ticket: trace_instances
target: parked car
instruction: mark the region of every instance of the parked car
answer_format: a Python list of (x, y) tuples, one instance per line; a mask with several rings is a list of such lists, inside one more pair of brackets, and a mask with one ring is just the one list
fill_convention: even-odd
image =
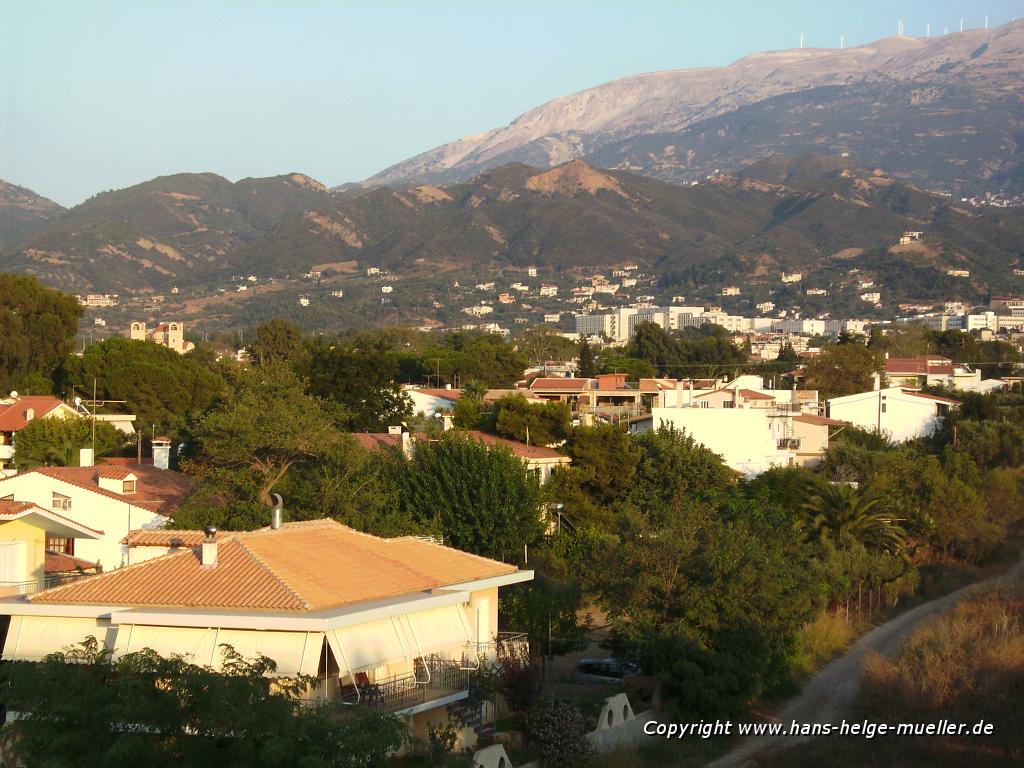
[(641, 674), (639, 668), (633, 664), (612, 658), (604, 659), (584, 659), (579, 661), (573, 670), (572, 677), (573, 682), (578, 683), (616, 684), (621, 682), (625, 674)]

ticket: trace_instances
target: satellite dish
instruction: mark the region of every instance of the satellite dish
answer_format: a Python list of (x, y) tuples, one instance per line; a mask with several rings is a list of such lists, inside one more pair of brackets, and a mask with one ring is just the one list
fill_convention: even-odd
[(10, 397), (13, 398), (17, 398), (18, 396), (18, 392), (16, 391), (11, 391), (10, 393)]

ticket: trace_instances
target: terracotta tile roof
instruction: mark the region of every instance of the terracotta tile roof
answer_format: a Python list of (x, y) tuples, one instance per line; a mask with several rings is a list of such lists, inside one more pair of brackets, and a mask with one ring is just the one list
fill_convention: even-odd
[[(126, 495), (100, 488), (97, 483), (97, 477), (101, 471), (110, 471), (99, 467), (38, 467), (26, 470), (20, 474), (36, 473), (56, 479), (103, 496), (120, 501), (170, 517), (192, 489), (193, 481), (189, 476), (169, 470), (156, 469), (151, 465), (129, 464), (124, 466), (139, 478), (135, 493)], [(0, 495), (3, 490), (3, 484), (19, 476), (0, 479)]]
[(816, 425), (840, 426), (847, 425), (849, 422), (824, 417), (813, 414), (800, 414), (792, 416), (793, 421)]
[(896, 375), (904, 374), (915, 375), (942, 374), (950, 374), (954, 373), (951, 359), (940, 356), (920, 356), (922, 357), (898, 358), (888, 358), (885, 362), (885, 373)]
[(364, 449), (372, 451), (387, 447), (392, 447), (399, 448), (401, 445), (401, 435), (395, 435), (387, 433), (351, 433), (352, 436)]
[[(152, 530), (138, 529), (131, 532), (120, 541), (130, 547), (141, 547), (148, 546), (174, 548), (187, 547), (192, 548), (200, 546), (206, 537), (204, 532), (200, 531), (160, 529)], [(218, 532), (215, 538), (222, 538), (226, 532)]]
[(586, 378), (569, 378), (547, 377), (545, 378), (537, 378), (530, 382), (529, 388), (532, 390), (537, 389), (546, 389), (576, 391), (583, 391), (589, 388), (591, 380)]
[(44, 573), (77, 573), (81, 571), (97, 571), (99, 566), (95, 563), (62, 553), (47, 550), (45, 553), (44, 568)]
[(562, 459), (568, 463), (570, 458), (549, 447), (529, 445), (523, 442), (507, 439), (476, 430), (466, 430), (465, 433), (471, 438), (487, 445), (502, 445), (509, 448), (515, 455), (527, 460), (534, 459)]
[(182, 608), (308, 612), (403, 595), (474, 580), (515, 573), (515, 566), (479, 557), (424, 540), (409, 537), (385, 539), (358, 532), (330, 519), (287, 524), (278, 530), (265, 529), (246, 533), (226, 533), (218, 541), (217, 564), (203, 567), (197, 550), (187, 549), (37, 593), (29, 599), (39, 603), (120, 605)]
[(774, 400), (775, 398), (771, 395), (748, 389), (740, 389), (739, 392), (744, 399), (763, 400)]
[(18, 398), (15, 402), (0, 406), (0, 432), (15, 432), (27, 426), (26, 411), (31, 408), (34, 412), (33, 418), (42, 418), (63, 404), (60, 400), (51, 396), (24, 396)]
[(60, 514), (52, 510), (46, 509), (31, 502), (17, 501), (5, 499), (0, 499), (0, 519), (6, 518), (14, 519), (27, 513), (36, 513), (45, 518), (56, 520), (78, 529), (88, 531), (95, 534), (98, 539), (104, 535), (104, 531), (88, 527), (77, 521)]
[(426, 388), (415, 388), (413, 391), (430, 396), (446, 399), (450, 401), (457, 401), (464, 392), (460, 389)]
[(123, 480), (134, 474), (130, 469), (113, 466), (101, 466), (96, 467), (96, 476), (108, 479), (116, 479)]
[(904, 394), (916, 397), (933, 400), (951, 405), (959, 405), (960, 401), (953, 399), (937, 396), (913, 390), (909, 390), (903, 389)]

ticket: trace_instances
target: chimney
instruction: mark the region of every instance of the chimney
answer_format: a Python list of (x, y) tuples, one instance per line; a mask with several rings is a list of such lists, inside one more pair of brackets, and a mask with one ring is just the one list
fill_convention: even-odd
[(202, 544), (201, 557), (201, 566), (213, 566), (217, 564), (217, 546), (216, 537), (217, 529), (213, 526), (207, 526), (205, 530), (206, 537)]
[(169, 438), (163, 436), (152, 439), (152, 450), (154, 467), (161, 469), (169, 469), (169, 461), (171, 442)]
[(441, 418), (442, 422), (442, 428), (444, 432), (449, 431), (453, 426), (453, 417), (451, 413), (447, 411), (444, 411)]
[(92, 448), (81, 448), (79, 452), (79, 467), (92, 467), (94, 464), (94, 457)]
[(880, 384), (880, 376), (876, 371), (873, 375), (873, 391), (879, 391), (881, 387)]
[(34, 418), (34, 408), (27, 408), (24, 413), (26, 421), (32, 421)]
[(273, 495), (274, 503), (272, 509), (271, 530), (278, 530), (282, 527), (283, 513), (283, 499), (279, 494), (275, 493)]
[(403, 428), (400, 434), (401, 436), (401, 449), (403, 454), (407, 459), (411, 459), (413, 454), (412, 440), (409, 431)]

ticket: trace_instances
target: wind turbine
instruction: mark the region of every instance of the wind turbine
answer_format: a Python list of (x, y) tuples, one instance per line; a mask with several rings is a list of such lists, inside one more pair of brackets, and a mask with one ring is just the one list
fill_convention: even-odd
[(926, 26), (926, 38), (930, 38), (930, 30), (931, 26), (929, 22)]
[(964, 23), (964, 19), (962, 16), (960, 19), (960, 32), (963, 32)]
[(988, 24), (989, 17), (986, 15), (984, 18), (984, 26), (985, 30), (989, 30), (989, 22)]
[(800, 33), (800, 42), (799, 46), (802, 50), (804, 47), (804, 33)]
[(845, 36), (841, 34), (840, 37), (840, 49), (843, 50), (844, 48), (844, 42)]

